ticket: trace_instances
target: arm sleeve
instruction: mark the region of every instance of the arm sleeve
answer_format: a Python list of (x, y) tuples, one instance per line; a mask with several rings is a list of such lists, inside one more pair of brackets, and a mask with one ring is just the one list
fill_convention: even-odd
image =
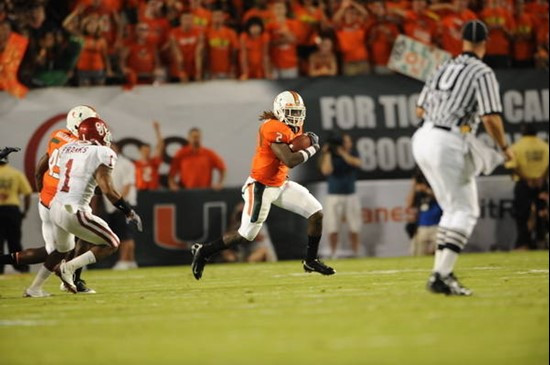
[(499, 85), (495, 75), (493, 71), (491, 71), (482, 75), (476, 80), (475, 85), (476, 98), (478, 103), (479, 116), (493, 114), (497, 114), (502, 112), (502, 105), (500, 96)]
[(98, 165), (98, 166), (102, 164), (112, 169), (113, 169), (116, 164), (117, 160), (117, 156), (116, 154), (111, 148), (102, 146), (102, 147), (98, 149), (98, 153), (97, 155), (99, 164)]

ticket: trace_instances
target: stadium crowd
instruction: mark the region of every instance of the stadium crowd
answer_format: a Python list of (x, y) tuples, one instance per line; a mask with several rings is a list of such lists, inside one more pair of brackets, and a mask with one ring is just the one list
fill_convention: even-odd
[(488, 26), (492, 41), (487, 51), (486, 62), (496, 68), (517, 67), (548, 67), (548, 0), (386, 0), (65, 0), (3, 0), (0, 4), (0, 57), (5, 50), (11, 31), (25, 36), (29, 41), (18, 72), (18, 80), (26, 86), (125, 84), (130, 87), (137, 83), (185, 82), (215, 79), (292, 78), (302, 76), (354, 75), (372, 73), (388, 73), (386, 66), (394, 41), (399, 34), (404, 34), (428, 45), (437, 46), (455, 55), (461, 51), (460, 31), (466, 21), (476, 18), (483, 20)]

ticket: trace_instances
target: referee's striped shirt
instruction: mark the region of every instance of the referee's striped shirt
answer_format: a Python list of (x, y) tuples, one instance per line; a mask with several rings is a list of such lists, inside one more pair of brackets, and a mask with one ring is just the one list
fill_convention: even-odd
[(438, 126), (449, 128), (466, 125), (474, 127), (479, 121), (479, 116), (502, 113), (502, 106), (498, 82), (492, 69), (484, 63), (473, 53), (466, 52), (446, 62), (437, 69), (428, 79), (419, 97), (417, 105), (425, 111), (424, 120)]

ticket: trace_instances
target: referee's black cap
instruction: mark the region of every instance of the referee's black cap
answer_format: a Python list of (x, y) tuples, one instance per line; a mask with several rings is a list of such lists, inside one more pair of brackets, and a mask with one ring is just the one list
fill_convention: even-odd
[(474, 43), (479, 43), (487, 40), (488, 36), (488, 29), (484, 23), (478, 20), (471, 20), (465, 24), (462, 30), (462, 39)]

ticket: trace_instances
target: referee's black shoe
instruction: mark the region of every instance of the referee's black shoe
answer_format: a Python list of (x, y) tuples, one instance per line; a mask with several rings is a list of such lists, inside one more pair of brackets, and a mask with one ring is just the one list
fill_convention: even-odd
[(473, 293), (473, 291), (465, 287), (460, 283), (455, 275), (451, 272), (446, 279), (446, 282), (449, 287), (451, 291), (451, 295), (467, 296), (471, 296)]
[(472, 291), (469, 289), (461, 285), (454, 274), (452, 273), (445, 277), (443, 277), (438, 273), (432, 273), (428, 281), (427, 285), (427, 289), (432, 292), (438, 294), (453, 295), (464, 296), (468, 296), (472, 295)]
[(314, 259), (316, 260), (306, 260), (302, 261), (304, 270), (309, 273), (313, 272), (317, 272), (323, 275), (332, 275), (336, 273), (336, 271), (332, 268), (326, 265), (321, 261), (318, 259)]
[(449, 295), (451, 294), (451, 290), (449, 287), (441, 277), (441, 274), (434, 272), (430, 277), (427, 284), (426, 285), (426, 289), (427, 289), (433, 293), (438, 294), (442, 294)]
[(191, 264), (193, 276), (197, 280), (201, 279), (204, 268), (207, 262), (207, 258), (203, 256), (201, 252), (203, 245), (198, 243), (192, 244), (191, 251), (193, 257), (192, 266)]

